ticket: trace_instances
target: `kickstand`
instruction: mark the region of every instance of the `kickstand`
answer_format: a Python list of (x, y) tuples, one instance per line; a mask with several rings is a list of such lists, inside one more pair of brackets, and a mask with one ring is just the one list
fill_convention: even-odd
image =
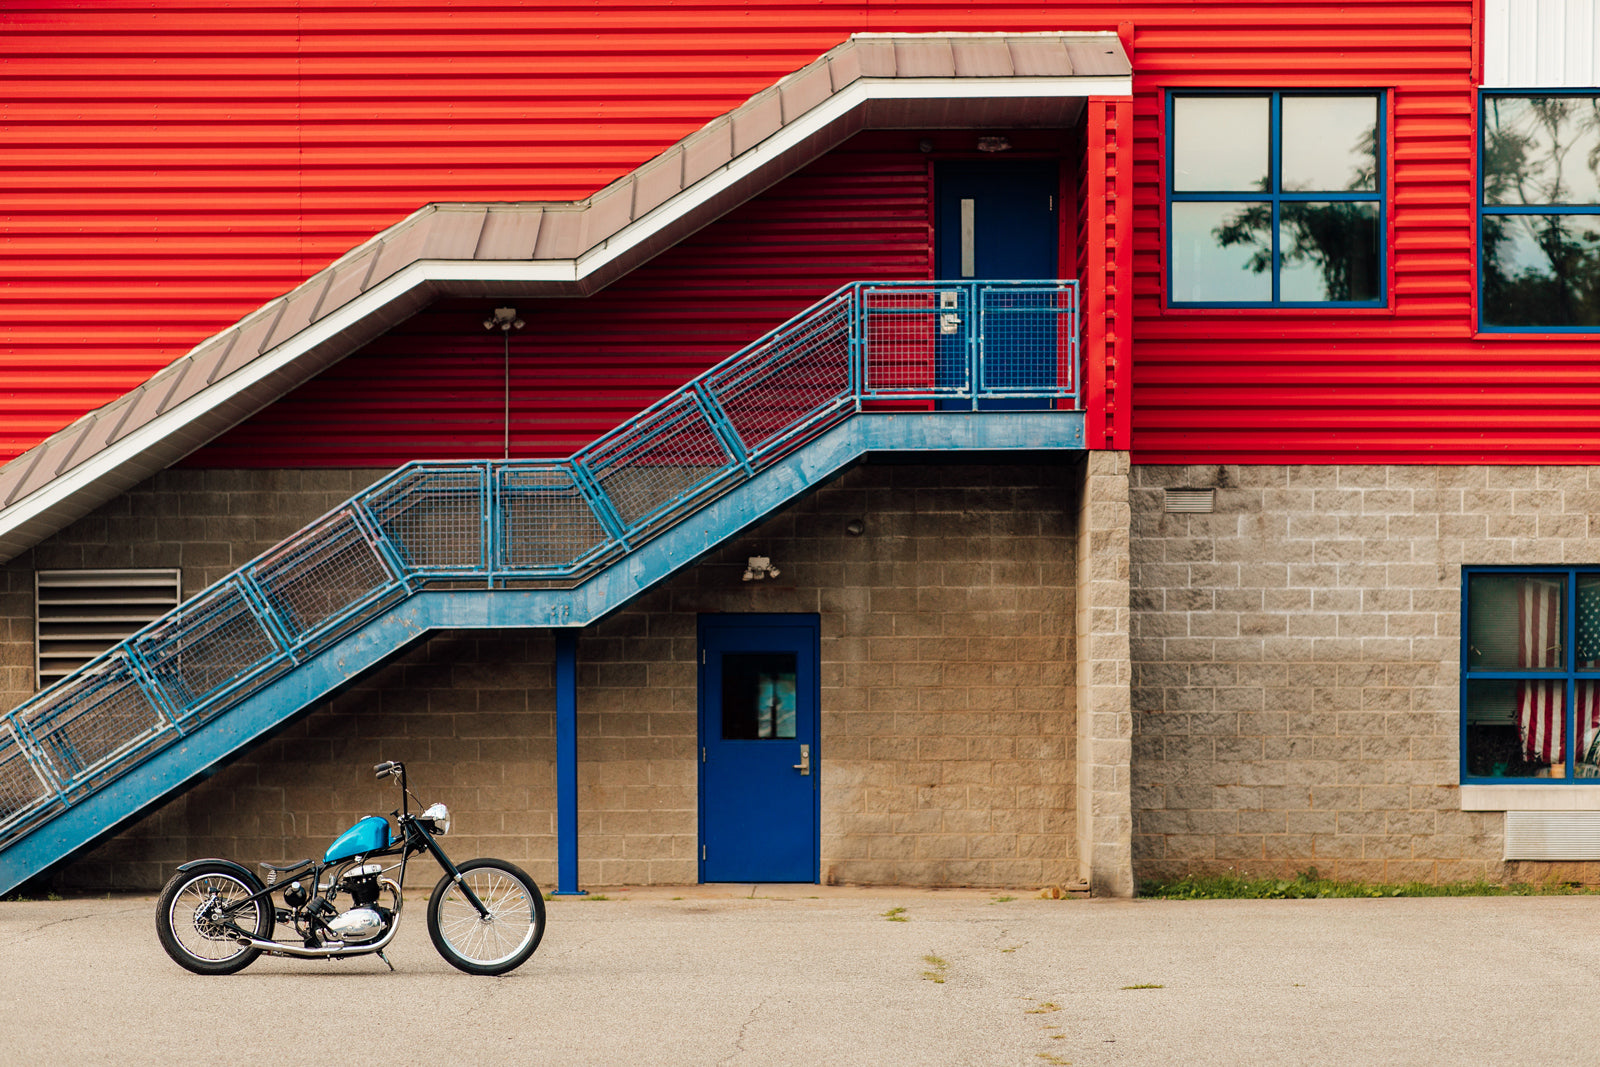
[(396, 971), (392, 964), (387, 958), (386, 954), (381, 949), (376, 953), (389, 968), (392, 973)]

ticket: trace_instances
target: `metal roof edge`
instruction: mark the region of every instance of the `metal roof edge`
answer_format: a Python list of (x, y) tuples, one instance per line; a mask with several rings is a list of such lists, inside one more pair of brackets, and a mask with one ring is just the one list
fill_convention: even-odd
[[(589, 294), (825, 152), (858, 129), (864, 106), (875, 100), (1046, 99), (1131, 94), (1131, 65), (1114, 31), (1000, 33), (857, 34), (707, 123), (615, 181), (582, 200), (428, 204), (353, 248), (297, 286), (205, 340), (123, 396), (84, 416), (0, 467), (0, 563), (10, 559), (130, 486), (166, 467), (354, 349), (354, 342), (332, 357), (326, 347), (362, 334), (376, 320), (384, 330), (417, 310), (411, 302), (463, 285), (501, 284), (529, 294)], [(1000, 75), (960, 73), (962, 41), (976, 48), (1013, 39), (1033, 46), (1059, 40), (1059, 72)], [(1094, 47), (1117, 73), (1073, 73), (1067, 42)]]

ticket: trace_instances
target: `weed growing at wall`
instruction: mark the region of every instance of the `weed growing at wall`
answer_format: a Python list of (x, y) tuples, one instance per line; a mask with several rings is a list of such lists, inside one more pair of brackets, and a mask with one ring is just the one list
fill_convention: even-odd
[(1506, 896), (1592, 894), (1600, 890), (1568, 883), (1527, 884), (1521, 883), (1507, 885), (1482, 881), (1438, 884), (1416, 883), (1391, 884), (1338, 881), (1321, 877), (1315, 868), (1309, 868), (1288, 879), (1245, 876), (1231, 873), (1187, 876), (1173, 880), (1153, 880), (1140, 883), (1139, 894), (1147, 898), (1196, 900), (1203, 899), (1301, 899), (1324, 898)]

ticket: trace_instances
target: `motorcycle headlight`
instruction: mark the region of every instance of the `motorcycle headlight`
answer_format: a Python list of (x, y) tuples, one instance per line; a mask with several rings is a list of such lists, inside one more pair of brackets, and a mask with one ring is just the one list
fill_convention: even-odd
[(431, 823), (435, 833), (440, 835), (448, 833), (450, 825), (450, 816), (447, 806), (442, 803), (434, 803), (422, 814), (421, 819)]

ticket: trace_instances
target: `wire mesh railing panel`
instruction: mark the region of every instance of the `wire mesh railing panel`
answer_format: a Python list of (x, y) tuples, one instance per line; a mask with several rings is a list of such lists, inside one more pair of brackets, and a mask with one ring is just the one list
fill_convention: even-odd
[(1074, 394), (1076, 334), (1076, 287), (1055, 284), (1041, 285), (983, 286), (979, 294), (982, 330), (982, 353), (979, 389), (980, 394), (1062, 397)]
[(861, 290), (861, 334), (864, 394), (875, 396), (921, 396), (964, 395), (972, 390), (968, 372), (971, 348), (971, 285), (952, 284), (940, 287), (866, 286)]
[(74, 787), (91, 786), (113, 770), (117, 756), (172, 726), (139, 683), (127, 661), (118, 654), (105, 660), (93, 674), (77, 677), (26, 709), (24, 716), (28, 729), (39, 744), (62, 783)]
[(716, 398), (749, 454), (759, 456), (804, 424), (812, 414), (832, 407), (851, 395), (850, 340), (851, 294), (845, 293), (816, 308), (808, 318), (746, 350), (738, 359), (713, 370), (706, 376), (706, 389)]
[(498, 471), (497, 502), (500, 526), (498, 569), (558, 574), (568, 573), (580, 562), (589, 558), (611, 540), (607, 532), (565, 465), (499, 467)]
[(389, 587), (395, 581), (349, 509), (336, 513), (297, 536), (250, 568), (250, 574), (294, 640), (300, 639)]
[(186, 714), (224, 688), (261, 668), (279, 653), (267, 630), (253, 613), (235, 578), (204, 592), (137, 636), (133, 644), (154, 678)]
[(482, 464), (467, 467), (419, 466), (366, 495), (363, 502), (408, 567), (421, 572), (478, 570), (485, 566), (484, 519), (486, 504), (486, 473)]
[(8, 726), (0, 727), (0, 836), (15, 828), (41, 809), (49, 806), (56, 798), (55, 792), (40, 776), (31, 763), (14, 730)]
[(627, 530), (634, 530), (686, 503), (695, 491), (736, 469), (731, 457), (692, 395), (682, 394), (604, 437), (574, 458), (584, 465), (608, 499)]

